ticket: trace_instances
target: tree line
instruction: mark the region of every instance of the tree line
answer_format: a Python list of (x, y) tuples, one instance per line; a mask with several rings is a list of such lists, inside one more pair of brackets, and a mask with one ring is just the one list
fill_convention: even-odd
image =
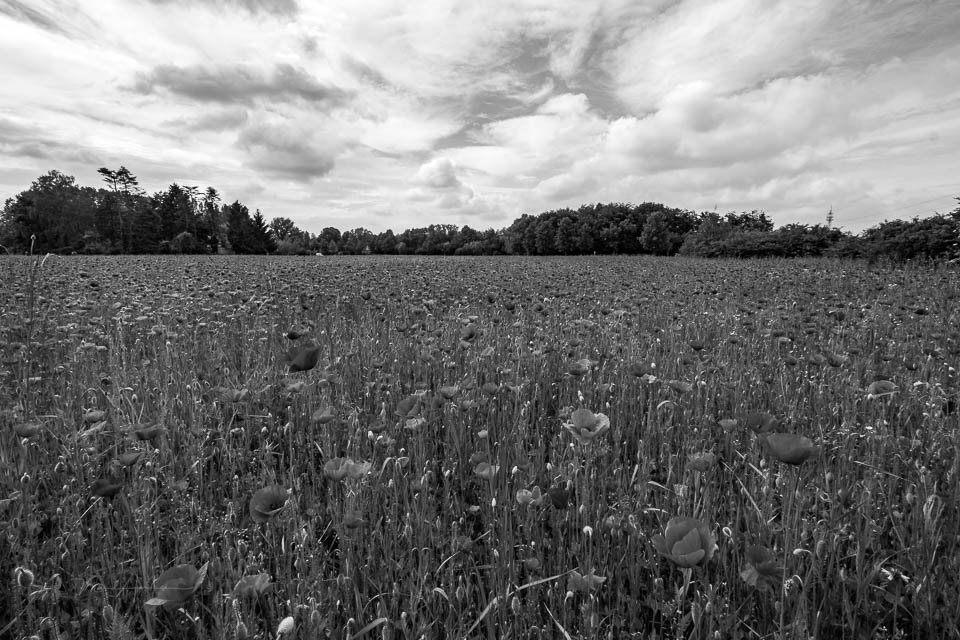
[(135, 175), (123, 166), (117, 169), (101, 168), (98, 172), (104, 184), (97, 188), (78, 185), (75, 178), (54, 170), (37, 178), (28, 189), (7, 200), (0, 214), (0, 244), (9, 252), (44, 252), (94, 254), (160, 253), (311, 254), (526, 255), (644, 254), (713, 257), (791, 257), (814, 256), (904, 260), (921, 259), (936, 260), (960, 258), (960, 206), (948, 213), (908, 220), (886, 221), (855, 235), (829, 225), (788, 224), (777, 228), (764, 212), (697, 213), (656, 203), (597, 203), (520, 216), (507, 228), (480, 230), (448, 224), (377, 233), (361, 228), (344, 231), (329, 226), (316, 235), (300, 229), (290, 218), (274, 217), (268, 222), (259, 210), (252, 212), (240, 202), (223, 203), (217, 189), (171, 184), (166, 190), (147, 195)]

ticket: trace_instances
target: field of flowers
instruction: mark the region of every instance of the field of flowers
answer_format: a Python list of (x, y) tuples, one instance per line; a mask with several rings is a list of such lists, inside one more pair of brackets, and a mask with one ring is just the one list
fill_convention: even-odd
[(455, 258), (25, 257), (0, 258), (0, 638), (928, 638), (960, 635), (960, 421), (957, 368), (960, 360), (960, 272), (821, 261), (736, 262), (641, 258)]

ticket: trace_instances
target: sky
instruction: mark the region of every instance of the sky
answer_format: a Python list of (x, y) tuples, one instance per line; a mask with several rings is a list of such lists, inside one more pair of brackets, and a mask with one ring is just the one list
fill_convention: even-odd
[(452, 2), (435, 0), (0, 0), (0, 201), (14, 196), (52, 168), (76, 177), (81, 185), (101, 185), (98, 167), (128, 167), (149, 194), (173, 184), (216, 187), (225, 202), (239, 201), (268, 218), (289, 217), (303, 230), (367, 228), (375, 233), (445, 223), (482, 229), (507, 227), (518, 216), (597, 202), (654, 203), (695, 211), (764, 211), (777, 224), (823, 224), (832, 208), (835, 225), (855, 233), (883, 221), (952, 211), (960, 194), (960, 8), (958, 0), (502, 0)]

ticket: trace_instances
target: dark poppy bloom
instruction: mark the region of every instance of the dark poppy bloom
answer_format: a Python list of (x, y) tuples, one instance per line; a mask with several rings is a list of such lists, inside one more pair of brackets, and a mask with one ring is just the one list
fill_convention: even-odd
[(712, 558), (716, 546), (716, 542), (707, 525), (697, 519), (683, 516), (673, 518), (668, 522), (663, 535), (652, 535), (652, 542), (659, 553), (673, 562), (681, 568), (689, 568), (706, 563)]
[(112, 498), (119, 492), (123, 485), (121, 482), (114, 481), (107, 478), (100, 478), (93, 483), (91, 487), (91, 493), (95, 496), (108, 498)]
[(309, 343), (303, 347), (293, 348), (288, 351), (285, 358), (289, 366), (288, 373), (307, 371), (316, 367), (319, 361), (321, 347), (315, 343)]
[(751, 586), (758, 587), (769, 587), (781, 584), (783, 577), (783, 567), (777, 560), (773, 553), (765, 547), (757, 545), (752, 545), (746, 548), (745, 557), (746, 562), (745, 567), (740, 573), (742, 579)]
[(693, 471), (702, 473), (707, 471), (715, 465), (716, 461), (716, 455), (709, 451), (689, 454), (687, 458), (687, 467)]
[(287, 490), (278, 485), (272, 485), (258, 490), (251, 499), (249, 506), (249, 512), (252, 519), (256, 522), (260, 523), (267, 522), (270, 518), (278, 513), (286, 504), (288, 497)]
[(811, 439), (797, 434), (777, 433), (770, 433), (765, 436), (764, 441), (772, 454), (783, 463), (794, 465), (799, 465), (815, 454), (819, 453), (819, 447), (815, 445)]
[(135, 436), (137, 440), (153, 442), (159, 438), (166, 430), (164, 426), (160, 424), (145, 424), (131, 429), (131, 433)]
[(589, 359), (584, 358), (582, 359), (570, 362), (566, 366), (566, 373), (571, 376), (576, 377), (581, 377), (589, 372), (591, 368), (595, 363)]
[(878, 397), (890, 395), (896, 392), (898, 388), (896, 384), (889, 380), (877, 380), (868, 385), (866, 390), (868, 398), (872, 399)]
[(236, 584), (234, 590), (234, 595), (238, 597), (256, 598), (267, 593), (272, 586), (269, 575), (264, 573), (254, 575), (241, 577)]
[(13, 429), (18, 436), (22, 438), (29, 438), (38, 434), (43, 426), (41, 422), (22, 422), (14, 424)]
[(129, 451), (131, 452), (126, 452), (117, 456), (117, 459), (120, 464), (126, 467), (132, 466), (134, 464), (142, 457), (144, 451)]
[(595, 574), (595, 570), (591, 570), (588, 574), (582, 574), (577, 571), (571, 571), (568, 580), (568, 590), (575, 592), (591, 593), (597, 590), (606, 581), (606, 577), (598, 576)]
[(558, 509), (566, 509), (570, 504), (572, 496), (572, 485), (569, 481), (564, 487), (552, 487), (547, 491), (547, 495), (554, 507)]
[(144, 606), (151, 607), (162, 606), (167, 609), (174, 609), (185, 603), (199, 588), (205, 579), (208, 565), (206, 563), (198, 570), (190, 564), (184, 564), (173, 567), (162, 573), (155, 581), (156, 596), (146, 602)]
[(755, 412), (746, 414), (738, 421), (743, 425), (758, 433), (766, 433), (774, 430), (779, 424), (779, 420), (771, 414), (763, 412)]

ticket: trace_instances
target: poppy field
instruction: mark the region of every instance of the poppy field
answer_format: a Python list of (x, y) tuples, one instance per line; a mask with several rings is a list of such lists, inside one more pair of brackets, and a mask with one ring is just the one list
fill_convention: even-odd
[(946, 268), (898, 268), (822, 260), (721, 261), (643, 257), (557, 258), (6, 256), (0, 259), (0, 638), (924, 638), (960, 636), (960, 421), (957, 368), (960, 360), (960, 272)]

